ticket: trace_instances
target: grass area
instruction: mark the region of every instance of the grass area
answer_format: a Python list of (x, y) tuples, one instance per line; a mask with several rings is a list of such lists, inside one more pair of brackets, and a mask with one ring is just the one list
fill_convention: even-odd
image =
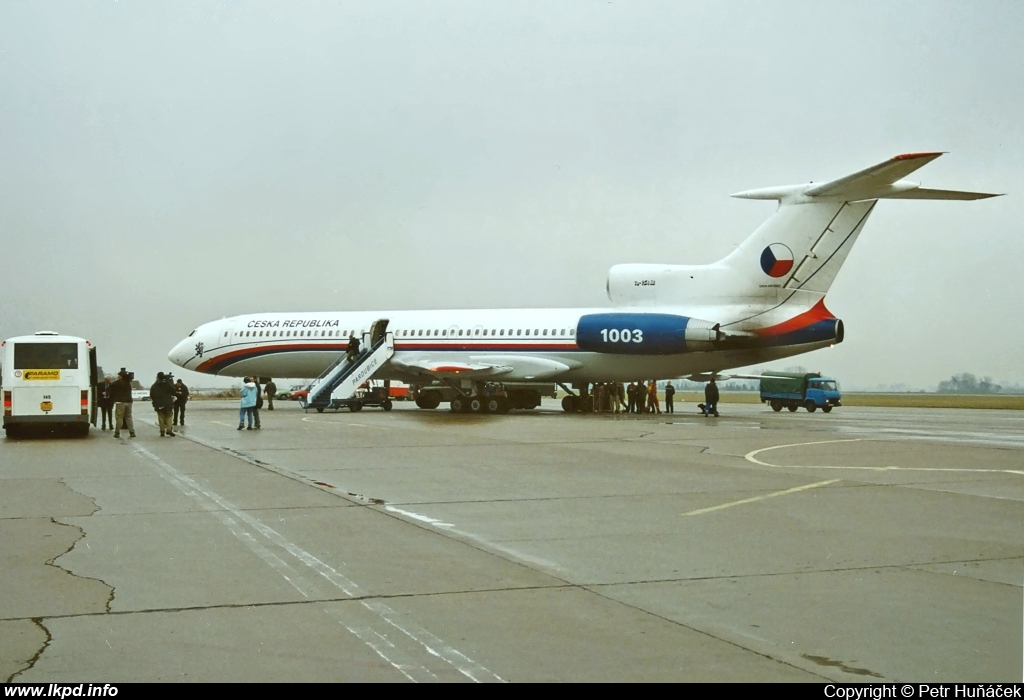
[[(938, 408), (963, 408), (1024, 410), (1024, 395), (967, 395), (924, 393), (851, 393), (843, 392), (842, 403), (846, 406)], [(758, 394), (754, 392), (723, 392), (721, 394), (721, 403), (749, 404), (760, 403)], [(696, 392), (678, 392), (676, 396), (676, 402), (680, 397), (689, 402), (698, 403), (703, 401), (703, 394)]]

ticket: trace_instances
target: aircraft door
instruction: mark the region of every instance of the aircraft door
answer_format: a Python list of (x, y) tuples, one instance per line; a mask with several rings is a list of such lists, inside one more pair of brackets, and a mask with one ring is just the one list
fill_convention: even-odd
[(220, 327), (217, 337), (213, 339), (213, 345), (216, 347), (227, 347), (233, 343), (234, 331), (234, 322), (225, 322)]

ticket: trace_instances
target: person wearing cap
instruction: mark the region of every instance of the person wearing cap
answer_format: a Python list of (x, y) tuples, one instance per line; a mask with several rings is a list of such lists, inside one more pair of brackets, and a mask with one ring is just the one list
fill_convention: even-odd
[(174, 386), (170, 378), (165, 376), (164, 372), (158, 372), (156, 380), (150, 389), (150, 398), (157, 416), (161, 436), (174, 436), (175, 434), (172, 429), (172, 418), (174, 405), (176, 397)]

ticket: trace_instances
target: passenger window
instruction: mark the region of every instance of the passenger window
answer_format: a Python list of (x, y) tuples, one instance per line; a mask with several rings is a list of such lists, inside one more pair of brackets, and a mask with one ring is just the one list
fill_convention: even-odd
[(574, 336), (575, 333), (575, 329), (569, 329), (569, 334), (570, 336)]
[(504, 336), (505, 333), (504, 329), (501, 329), (500, 331), (500, 335), (503, 336)]

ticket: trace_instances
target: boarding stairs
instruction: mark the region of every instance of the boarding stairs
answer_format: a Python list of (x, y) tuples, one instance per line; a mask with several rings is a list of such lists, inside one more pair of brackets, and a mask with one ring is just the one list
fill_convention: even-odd
[(363, 334), (359, 354), (350, 362), (346, 351), (319, 376), (311, 383), (303, 407), (323, 409), (331, 405), (332, 401), (348, 399), (355, 395), (358, 388), (375, 374), (395, 352), (393, 334), (386, 331), (389, 319), (379, 319), (372, 324), (370, 332)]

